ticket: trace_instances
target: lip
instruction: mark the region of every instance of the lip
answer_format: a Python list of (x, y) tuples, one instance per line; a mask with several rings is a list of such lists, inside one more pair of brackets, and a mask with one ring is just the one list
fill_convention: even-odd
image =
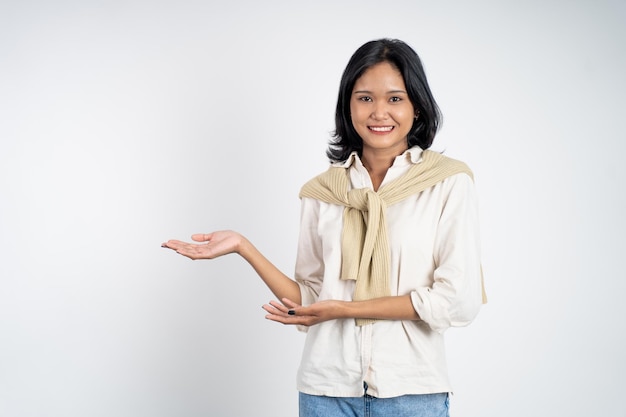
[(368, 126), (368, 130), (372, 133), (374, 134), (378, 134), (382, 135), (387, 134), (391, 132), (395, 129), (395, 126), (391, 126), (387, 125), (383, 126), (375, 126), (371, 125), (373, 126)]

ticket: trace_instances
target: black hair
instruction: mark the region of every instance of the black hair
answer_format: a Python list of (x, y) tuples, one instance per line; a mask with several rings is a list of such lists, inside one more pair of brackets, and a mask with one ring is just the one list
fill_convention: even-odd
[(415, 110), (419, 112), (419, 117), (414, 122), (407, 136), (408, 147), (419, 146), (424, 150), (430, 147), (440, 124), (442, 116), (430, 90), (420, 58), (412, 48), (402, 41), (395, 39), (380, 39), (367, 42), (355, 51), (348, 63), (343, 73), (340, 84), (335, 117), (335, 130), (326, 153), (330, 160), (337, 162), (346, 160), (352, 151), (362, 152), (363, 143), (353, 126), (350, 111), (350, 103), (353, 87), (360, 76), (371, 67), (382, 62), (388, 62), (393, 66), (398, 69), (402, 76), (406, 87), (408, 96)]

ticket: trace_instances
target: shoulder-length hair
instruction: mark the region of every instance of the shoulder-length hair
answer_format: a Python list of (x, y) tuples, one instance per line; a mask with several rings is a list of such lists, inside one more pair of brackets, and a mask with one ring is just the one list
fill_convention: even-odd
[(431, 93), (421, 61), (416, 52), (404, 42), (394, 39), (381, 39), (364, 43), (351, 57), (345, 69), (341, 79), (335, 117), (335, 130), (326, 153), (331, 161), (337, 162), (346, 160), (353, 151), (357, 151), (360, 156), (364, 144), (354, 128), (351, 117), (350, 104), (353, 88), (359, 77), (372, 66), (382, 62), (388, 62), (399, 70), (403, 78), (407, 91), (408, 96), (415, 110), (419, 112), (419, 117), (415, 120), (407, 138), (409, 148), (417, 145), (423, 149), (430, 148), (441, 121), (441, 113)]

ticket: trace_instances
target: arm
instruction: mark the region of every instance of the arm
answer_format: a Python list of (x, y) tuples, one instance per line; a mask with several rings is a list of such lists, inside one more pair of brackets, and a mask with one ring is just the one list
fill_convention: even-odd
[[(269, 313), (266, 318), (285, 324), (300, 324), (309, 326), (328, 320), (348, 318), (367, 318), (393, 320), (422, 320), (434, 330), (440, 332), (451, 326), (466, 326), (476, 315), (481, 304), (480, 257), (476, 200), (472, 179), (462, 174), (448, 183), (450, 189), (440, 216), (434, 243), (434, 258), (437, 266), (433, 273), (434, 283), (428, 286), (417, 288), (407, 295), (381, 298), (357, 302), (331, 300), (314, 303), (307, 307), (301, 307), (291, 300), (283, 300), (284, 307), (275, 301), (263, 307)], [(288, 314), (291, 308), (294, 314)]]
[(482, 304), (480, 245), (478, 222), (477, 200), (473, 181), (467, 175), (459, 174), (446, 180), (450, 188), (438, 222), (433, 255), (436, 267), (433, 273), (434, 283), (429, 287), (418, 288), (411, 293), (413, 306), (423, 320), (433, 331), (442, 332), (448, 328), (468, 325), (476, 316)]
[(284, 274), (277, 268), (247, 239), (242, 235), (233, 231), (219, 231), (207, 234), (194, 234), (191, 239), (198, 243), (189, 243), (176, 240), (170, 240), (161, 246), (175, 250), (176, 252), (193, 260), (204, 259), (213, 259), (231, 253), (236, 253), (243, 257), (253, 268), (278, 299), (288, 298), (299, 303), (301, 299), (299, 285)]
[(410, 295), (384, 297), (361, 301), (349, 301), (327, 300), (315, 303), (305, 307), (301, 306), (289, 299), (282, 299), (282, 304), (274, 301), (262, 306), (268, 313), (265, 318), (285, 324), (311, 326), (329, 320), (351, 318), (367, 318), (389, 320), (420, 320), (412, 304)]
[[(309, 305), (318, 301), (319, 295), (322, 289), (326, 264), (323, 253), (323, 246), (319, 232), (320, 202), (309, 198), (303, 198), (301, 202), (300, 224), (294, 277), (300, 288), (301, 296), (300, 301), (296, 304)], [(297, 299), (290, 299), (296, 302)]]

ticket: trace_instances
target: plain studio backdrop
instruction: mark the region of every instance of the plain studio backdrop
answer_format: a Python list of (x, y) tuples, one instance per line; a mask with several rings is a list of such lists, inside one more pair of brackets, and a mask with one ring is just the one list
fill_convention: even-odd
[(5, 1), (0, 4), (0, 417), (41, 417), (296, 416), (295, 376), (305, 335), (265, 319), (261, 305), (273, 298), (247, 264), (236, 255), (196, 263), (159, 247), (167, 238), (188, 239), (192, 233), (231, 228), (246, 234), (280, 269), (292, 275), (298, 234), (300, 185), (327, 167), (324, 152), (334, 126), (334, 108), (341, 73), (353, 51), (368, 40), (384, 37), (402, 38), (419, 52), (445, 118), (433, 147), (472, 166), (480, 198), (484, 264), (489, 301), (471, 326), (447, 331), (449, 366), (454, 388), (453, 417), (626, 416), (622, 395), (626, 382), (625, 169), (626, 9), (622, 1), (235, 1)]

